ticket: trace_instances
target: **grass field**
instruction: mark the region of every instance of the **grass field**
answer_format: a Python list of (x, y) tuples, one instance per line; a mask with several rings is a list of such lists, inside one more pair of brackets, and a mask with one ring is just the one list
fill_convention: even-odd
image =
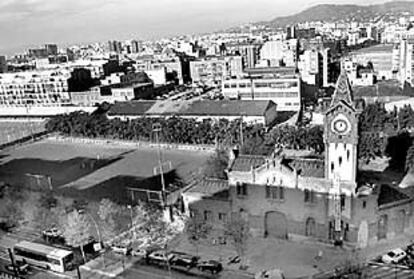
[[(15, 149), (0, 152), (0, 181), (5, 181), (15, 185), (27, 182), (27, 174), (40, 175), (40, 179), (34, 179), (39, 183), (48, 184), (46, 176), (50, 177), (50, 181), (54, 189), (84, 198), (99, 199), (106, 197), (122, 201), (128, 198), (125, 187), (136, 187), (148, 189), (160, 189), (160, 176), (154, 176), (154, 167), (158, 164), (157, 150), (149, 148), (134, 149), (117, 147), (109, 145), (98, 145), (74, 143), (66, 143), (47, 140), (38, 142), (22, 146)], [(208, 157), (209, 153), (173, 150), (162, 150), (164, 161), (171, 161), (173, 169), (165, 175), (168, 184), (179, 179), (186, 181), (198, 173)]]
[(45, 130), (45, 122), (16, 122), (0, 121), (0, 145), (11, 142), (30, 135), (33, 133), (35, 134), (41, 132)]

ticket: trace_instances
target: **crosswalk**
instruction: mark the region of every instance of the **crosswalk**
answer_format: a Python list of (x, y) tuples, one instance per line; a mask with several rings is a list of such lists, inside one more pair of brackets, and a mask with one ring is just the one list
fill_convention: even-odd
[(414, 270), (411, 270), (403, 267), (388, 265), (378, 264), (374, 263), (370, 263), (366, 268), (364, 274), (367, 276), (364, 278), (377, 279), (413, 279), (414, 277)]

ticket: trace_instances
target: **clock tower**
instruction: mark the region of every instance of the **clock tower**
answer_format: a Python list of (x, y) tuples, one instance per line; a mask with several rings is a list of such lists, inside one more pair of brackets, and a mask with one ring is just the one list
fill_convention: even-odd
[(336, 86), (329, 109), (325, 112), (324, 129), (325, 157), (325, 178), (332, 180), (337, 179), (342, 182), (356, 187), (357, 161), (358, 129), (358, 119), (357, 112), (354, 106), (352, 94), (346, 72), (343, 69), (337, 81)]

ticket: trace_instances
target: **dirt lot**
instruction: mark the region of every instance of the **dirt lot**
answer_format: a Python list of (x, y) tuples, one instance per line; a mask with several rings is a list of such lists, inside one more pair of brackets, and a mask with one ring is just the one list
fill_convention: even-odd
[[(36, 186), (51, 187), (60, 191), (72, 193), (84, 198), (100, 199), (106, 197), (121, 201), (127, 198), (124, 187), (136, 187), (152, 189), (158, 189), (160, 185), (160, 176), (154, 176), (154, 168), (158, 162), (157, 150), (143, 147), (138, 149), (124, 148), (117, 146), (59, 142), (48, 140), (43, 141), (19, 147), (15, 149), (0, 152), (0, 181), (6, 181), (12, 184), (26, 183)], [(197, 174), (208, 157), (209, 153), (173, 150), (162, 150), (163, 161), (171, 163), (172, 167), (166, 174), (167, 183), (179, 180), (187, 180)]]

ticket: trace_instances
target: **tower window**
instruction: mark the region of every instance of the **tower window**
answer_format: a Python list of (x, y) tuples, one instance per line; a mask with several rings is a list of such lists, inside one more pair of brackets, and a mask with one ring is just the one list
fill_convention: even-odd
[(335, 163), (331, 162), (331, 172), (335, 171), (334, 170), (334, 164)]
[(347, 159), (349, 162), (350, 155), (350, 151), (348, 149), (347, 151)]
[(341, 166), (342, 162), (342, 157), (339, 157), (339, 161), (338, 159), (339, 163), (339, 166)]
[(363, 207), (365, 210), (366, 206), (366, 201), (363, 201), (362, 205), (362, 209)]

